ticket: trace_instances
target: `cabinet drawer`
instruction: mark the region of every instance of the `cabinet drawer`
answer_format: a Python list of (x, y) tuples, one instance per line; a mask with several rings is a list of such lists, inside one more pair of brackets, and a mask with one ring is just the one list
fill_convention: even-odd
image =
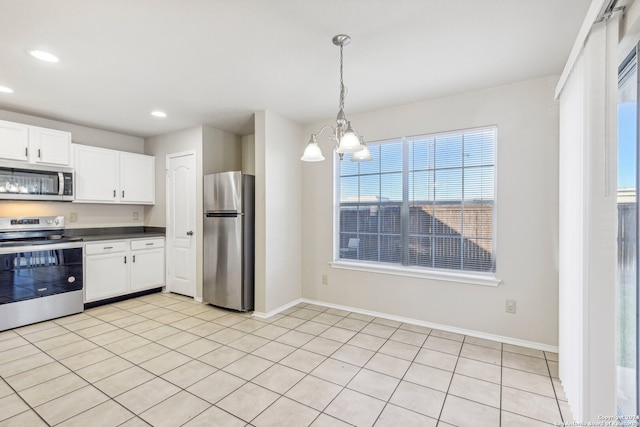
[(85, 244), (85, 254), (87, 255), (104, 254), (121, 252), (125, 252), (127, 249), (127, 242), (112, 242), (108, 242)]
[(164, 238), (157, 238), (153, 239), (131, 240), (131, 250), (138, 250), (156, 248), (164, 247)]

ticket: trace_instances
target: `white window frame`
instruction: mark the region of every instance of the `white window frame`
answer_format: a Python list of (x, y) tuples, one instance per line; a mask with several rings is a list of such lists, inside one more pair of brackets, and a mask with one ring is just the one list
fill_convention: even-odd
[[(494, 272), (482, 272), (436, 268), (430, 267), (406, 266), (401, 264), (397, 264), (358, 260), (346, 260), (339, 257), (340, 245), (339, 231), (340, 217), (340, 202), (338, 198), (340, 194), (340, 161), (349, 161), (348, 159), (340, 160), (338, 156), (334, 151), (333, 162), (333, 202), (334, 206), (333, 213), (333, 261), (329, 263), (332, 268), (382, 274), (427, 279), (464, 284), (491, 286), (500, 286), (501, 280), (497, 278), (497, 264)], [(440, 137), (454, 134), (458, 134), (486, 129), (494, 129), (496, 133), (496, 138), (494, 154), (494, 178), (493, 239), (492, 243), (494, 257), (497, 261), (497, 242), (498, 238), (497, 219), (498, 193), (497, 189), (498, 177), (498, 127), (494, 125), (485, 126), (442, 132), (386, 139), (373, 142), (381, 142), (422, 137)]]

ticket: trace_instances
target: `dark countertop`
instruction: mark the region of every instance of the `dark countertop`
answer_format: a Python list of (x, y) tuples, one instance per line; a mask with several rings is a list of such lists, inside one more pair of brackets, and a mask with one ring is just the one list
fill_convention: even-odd
[(86, 242), (109, 240), (128, 239), (139, 239), (146, 238), (165, 237), (166, 229), (163, 227), (149, 227), (140, 226), (136, 227), (117, 227), (97, 228), (65, 229), (65, 237), (81, 237)]

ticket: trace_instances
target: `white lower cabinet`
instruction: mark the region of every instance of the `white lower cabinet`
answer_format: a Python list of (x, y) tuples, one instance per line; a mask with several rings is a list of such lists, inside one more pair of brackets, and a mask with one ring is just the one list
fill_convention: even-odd
[(153, 238), (151, 239), (139, 239), (95, 242), (85, 244), (85, 302), (92, 302), (154, 288), (164, 286), (165, 269), (164, 264), (164, 238)]
[(131, 250), (132, 262), (130, 268), (130, 285), (131, 291), (135, 292), (146, 289), (163, 286), (165, 274), (164, 261), (165, 256), (163, 239), (157, 239), (150, 241), (131, 241)]

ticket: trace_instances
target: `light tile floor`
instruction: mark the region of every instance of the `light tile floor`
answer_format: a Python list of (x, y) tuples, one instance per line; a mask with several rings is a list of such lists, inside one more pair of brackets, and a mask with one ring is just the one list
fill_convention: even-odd
[(570, 420), (569, 409), (557, 376), (558, 354), (550, 353), (304, 303), (266, 320), (197, 303), (187, 297), (171, 294), (153, 294), (88, 310), (79, 314), (0, 333), (0, 426), (228, 426), (473, 426), (542, 426)]

